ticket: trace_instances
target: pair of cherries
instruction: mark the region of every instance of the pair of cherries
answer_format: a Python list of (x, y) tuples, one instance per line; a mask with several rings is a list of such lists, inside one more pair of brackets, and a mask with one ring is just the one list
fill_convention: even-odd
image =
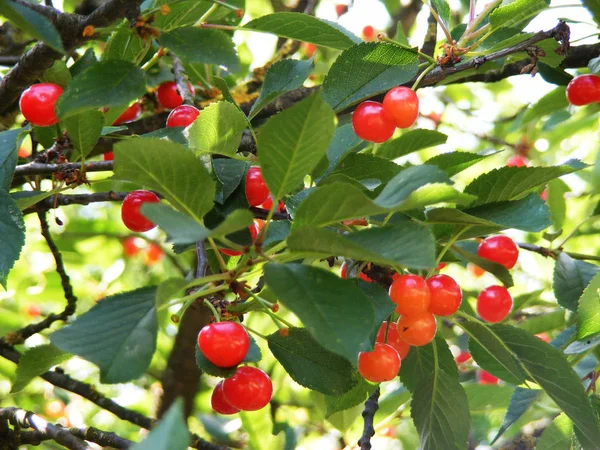
[[(214, 411), (225, 415), (234, 414), (240, 411), (255, 411), (263, 408), (270, 402), (273, 391), (272, 383), (268, 375), (260, 369), (247, 366), (243, 366), (238, 368), (234, 375), (218, 383), (213, 392), (211, 399), (211, 405)], [(204, 326), (198, 336), (198, 348), (209, 361), (218, 367), (227, 368), (235, 367), (245, 359), (250, 347), (250, 339), (246, 331), (239, 323), (231, 322), (218, 322)]]

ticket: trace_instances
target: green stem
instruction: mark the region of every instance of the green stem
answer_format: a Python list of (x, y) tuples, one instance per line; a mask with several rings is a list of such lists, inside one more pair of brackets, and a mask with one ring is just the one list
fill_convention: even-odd
[(413, 91), (416, 90), (419, 84), (427, 74), (433, 70), (436, 66), (436, 63), (432, 63), (420, 74), (411, 88)]
[(213, 13), (218, 9), (219, 5), (215, 3), (197, 20), (193, 26), (198, 27), (205, 23), (212, 13)]
[(429, 270), (426, 278), (430, 278), (436, 269), (438, 264), (439, 264), (446, 253), (449, 249), (466, 231), (472, 227), (472, 225), (467, 225), (454, 235), (451, 239), (447, 241), (446, 245), (443, 247), (438, 256), (435, 263), (435, 266)]
[(438, 24), (442, 29), (446, 37), (447, 42), (450, 44), (454, 44), (455, 42), (452, 37), (449, 30), (448, 29), (444, 23), (440, 18), (437, 12), (427, 0), (423, 0), (423, 4), (424, 3), (429, 7), (431, 15), (433, 15), (433, 16)]
[(569, 240), (576, 234), (580, 227), (584, 225), (586, 223), (591, 220), (599, 219), (600, 215), (594, 215), (587, 218), (581, 222), (577, 225), (575, 227), (561, 242), (561, 243), (557, 245), (556, 249), (561, 249), (566, 243)]
[(218, 281), (222, 281), (230, 278), (229, 272), (225, 272), (227, 273), (223, 273), (205, 276), (206, 277), (198, 278), (193, 280), (185, 286), (185, 290), (191, 289), (211, 282)]
[(164, 47), (160, 47), (155, 53), (150, 60), (149, 60), (140, 68), (144, 71), (147, 71), (157, 63), (164, 54), (166, 54)]
[(215, 253), (215, 255), (219, 263), (220, 269), (221, 267), (222, 272), (227, 272), (227, 267), (223, 258), (214, 240), (215, 239), (213, 239), (209, 237), (207, 239), (211, 247)]
[(500, 4), (503, 0), (494, 0), (488, 4), (474, 20), (469, 23), (462, 36), (457, 43), (457, 47), (464, 47), (464, 46), (468, 40), (468, 36), (473, 33), (484, 19), (488, 16), (488, 14)]
[(277, 244), (268, 250), (265, 254), (266, 255), (271, 256), (286, 248), (287, 244), (287, 242), (285, 240)]
[(220, 314), (219, 313), (214, 306), (209, 300), (205, 298), (204, 301), (204, 303), (212, 312), (216, 322), (220, 322), (221, 320)]
[(248, 326), (242, 323), (241, 325), (248, 331), (249, 331), (254, 334), (260, 337), (265, 340), (268, 340), (267, 337), (251, 328)]
[(170, 307), (179, 304), (187, 302), (188, 300), (192, 300), (221, 291), (228, 289), (230, 287), (227, 285), (221, 285), (213, 288), (201, 290), (180, 298), (175, 299), (168, 303), (161, 305), (158, 309), (159, 311)]

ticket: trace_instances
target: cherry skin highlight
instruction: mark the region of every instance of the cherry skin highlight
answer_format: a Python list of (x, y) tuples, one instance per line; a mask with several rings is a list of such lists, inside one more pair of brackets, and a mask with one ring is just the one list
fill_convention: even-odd
[(422, 346), (428, 344), (435, 336), (437, 325), (435, 318), (430, 312), (426, 311), (409, 316), (401, 316), (397, 323), (397, 329), (399, 337), (404, 341), (412, 346)]
[(47, 127), (58, 123), (58, 118), (55, 112), (55, 106), (63, 91), (62, 87), (51, 83), (39, 83), (31, 86), (22, 93), (19, 102), (19, 107), (25, 119), (34, 125), (42, 127)]
[(141, 114), (142, 110), (141, 106), (137, 101), (128, 108), (113, 122), (113, 126), (133, 121), (137, 119)]
[(371, 101), (367, 101), (360, 104), (355, 110), (352, 116), (352, 122), (353, 128), (357, 136), (364, 140), (379, 143), (387, 141), (393, 134), (396, 128), (393, 122), (386, 118), (383, 111), (383, 104)]
[(389, 289), (389, 294), (392, 301), (397, 304), (396, 311), (402, 315), (411, 315), (427, 311), (430, 304), (430, 291), (425, 279), (419, 276), (410, 274), (400, 276), (393, 281)]
[(145, 203), (159, 203), (160, 201), (159, 197), (152, 192), (145, 190), (138, 190), (130, 193), (126, 196), (122, 204), (121, 211), (122, 220), (126, 227), (132, 231), (137, 232), (145, 232), (157, 226), (140, 213), (141, 206)]
[(223, 386), (224, 380), (221, 380), (214, 389), (211, 398), (211, 406), (214, 411), (220, 414), (225, 415), (231, 415), (236, 413), (240, 411), (240, 410), (231, 406), (226, 400), (223, 393)]
[(448, 316), (455, 313), (460, 306), (462, 299), (462, 291), (460, 287), (453, 278), (447, 275), (439, 274), (432, 277), (427, 280), (427, 286), (429, 287), (430, 297), (429, 311), (434, 314), (440, 316)]
[(368, 352), (360, 352), (358, 358), (358, 371), (366, 380), (374, 383), (378, 383), (392, 380), (397, 376), (401, 365), (401, 359), (397, 351), (391, 345), (380, 343), (375, 343), (374, 351)]
[(570, 104), (577, 106), (581, 106), (596, 102), (600, 102), (600, 76), (593, 74), (584, 74), (586, 75), (581, 75), (574, 78), (570, 81), (566, 89), (566, 96)]
[(188, 105), (183, 105), (177, 107), (171, 111), (167, 119), (166, 126), (169, 127), (186, 127), (192, 124), (196, 119), (200, 113), (198, 109), (192, 106)]
[(270, 193), (262, 175), (262, 170), (258, 167), (250, 167), (246, 175), (246, 179), (245, 192), (248, 203), (250, 207), (258, 206), (265, 202), (269, 197)]
[(198, 336), (198, 346), (200, 350), (207, 359), (218, 367), (233, 367), (243, 361), (247, 354), (250, 346), (250, 340), (247, 332), (240, 324), (233, 322), (217, 322), (208, 325), (202, 328)]
[(224, 380), (223, 385), (223, 391), (225, 399), (232, 407), (237, 408), (243, 411), (253, 411), (258, 410), (266, 406), (271, 399), (273, 391), (272, 383), (268, 375), (259, 369), (247, 366), (238, 367), (236, 374), (231, 377)]
[(419, 100), (417, 94), (410, 88), (399, 86), (388, 91), (383, 100), (383, 108), (385, 117), (399, 128), (408, 128), (414, 124), (418, 116), (419, 110)]
[(518, 246), (515, 243), (510, 237), (503, 235), (494, 235), (483, 240), (478, 247), (477, 254), (481, 257), (502, 265), (509, 269), (513, 268), (518, 260), (519, 252)]
[(491, 286), (481, 291), (477, 298), (477, 312), (480, 317), (487, 322), (496, 323), (505, 319), (511, 310), (513, 305), (513, 300), (507, 289), (501, 286)]
[(394, 323), (391, 323), (388, 329), (387, 341), (384, 341), (385, 335), (385, 331), (387, 326), (387, 322), (383, 322), (378, 332), (376, 339), (376, 343), (385, 343), (389, 345), (395, 349), (402, 360), (408, 355), (410, 349), (410, 345), (401, 339), (398, 334), (397, 328)]
[[(173, 81), (169, 81), (167, 82), (163, 82), (159, 87), (157, 93), (157, 99), (161, 106), (168, 109), (172, 109), (182, 105), (183, 104), (183, 100), (182, 96), (178, 92), (176, 83)], [(188, 87), (190, 94), (194, 95), (194, 90), (191, 84), (188, 81)]]
[[(346, 263), (344, 262), (341, 266), (340, 275), (342, 279), (346, 279), (348, 270)], [(363, 274), (362, 270), (359, 276), (360, 279), (366, 282), (373, 282), (373, 280), (364, 273)]]

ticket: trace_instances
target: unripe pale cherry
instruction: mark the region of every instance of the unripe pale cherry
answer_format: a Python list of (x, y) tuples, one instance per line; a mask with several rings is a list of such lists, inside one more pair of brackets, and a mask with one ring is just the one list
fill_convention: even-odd
[(418, 116), (419, 110), (419, 100), (417, 95), (412, 89), (402, 86), (398, 86), (388, 91), (383, 100), (383, 105), (384, 115), (399, 128), (408, 128), (414, 124)]
[(495, 235), (485, 238), (480, 244), (477, 251), (478, 256), (502, 265), (508, 269), (513, 268), (518, 260), (519, 252), (518, 246), (516, 244), (510, 237), (503, 235)]
[(247, 332), (239, 323), (231, 322), (216, 322), (205, 326), (201, 330), (198, 336), (198, 346), (203, 355), (211, 362), (219, 367), (233, 367), (243, 361), (247, 354), (250, 346), (250, 340)]
[(391, 284), (389, 290), (389, 294), (392, 301), (397, 304), (396, 312), (402, 315), (410, 315), (422, 312), (427, 311), (430, 303), (430, 291), (425, 279), (419, 276), (411, 274), (407, 274), (397, 277)]
[(476, 307), (478, 315), (484, 320), (491, 323), (496, 323), (505, 319), (511, 310), (513, 305), (513, 299), (507, 289), (501, 286), (491, 286), (481, 291), (477, 298), (477, 307)]
[(223, 386), (224, 380), (221, 380), (214, 389), (211, 398), (211, 406), (214, 411), (220, 414), (225, 415), (229, 415), (234, 414), (240, 411), (240, 410), (230, 405), (226, 400), (223, 393)]
[[(167, 82), (163, 82), (159, 87), (157, 91), (157, 97), (158, 101), (164, 108), (171, 109), (175, 108), (183, 104), (183, 97), (179, 93), (177, 89), (177, 84), (173, 81), (169, 81)], [(188, 82), (188, 87), (190, 94), (194, 95), (194, 90), (192, 85)]]
[(152, 192), (145, 190), (138, 190), (130, 193), (126, 196), (122, 204), (121, 211), (122, 220), (126, 227), (132, 231), (137, 232), (143, 232), (148, 231), (156, 226), (156, 225), (140, 213), (141, 206), (145, 203), (160, 203), (160, 198)]
[(383, 104), (371, 101), (365, 101), (356, 108), (352, 116), (352, 122), (353, 128), (357, 136), (364, 140), (377, 143), (381, 143), (387, 141), (393, 134), (396, 127), (392, 121), (385, 117), (383, 110)]
[(171, 111), (167, 119), (166, 126), (169, 127), (186, 127), (192, 124), (196, 119), (200, 113), (198, 109), (193, 106), (189, 105), (183, 105), (177, 107)]
[(392, 380), (397, 376), (401, 365), (401, 359), (397, 351), (391, 345), (380, 343), (375, 343), (374, 351), (368, 352), (360, 352), (358, 358), (358, 371), (366, 380), (374, 383), (378, 383)]
[(408, 316), (401, 316), (397, 323), (397, 330), (400, 338), (412, 346), (422, 346), (427, 344), (434, 339), (437, 328), (437, 324), (435, 318), (432, 313), (426, 311)]
[(236, 373), (231, 377), (224, 380), (223, 385), (223, 391), (225, 400), (233, 407), (245, 411), (254, 411), (264, 408), (270, 401), (272, 396), (273, 390), (272, 382), (267, 374), (261, 370), (253, 367), (243, 366), (238, 368)]
[(574, 78), (570, 81), (566, 89), (566, 96), (570, 104), (577, 106), (581, 106), (596, 102), (600, 102), (600, 76), (593, 74), (584, 74), (586, 75), (581, 75)]
[(56, 104), (63, 91), (62, 87), (51, 83), (39, 83), (31, 86), (22, 93), (19, 102), (19, 107), (25, 119), (34, 125), (42, 127), (47, 127), (58, 123), (58, 117), (56, 116), (55, 109)]
[(427, 281), (427, 286), (429, 287), (430, 295), (429, 312), (441, 316), (448, 316), (455, 313), (460, 306), (462, 299), (462, 291), (460, 287), (453, 278), (444, 274), (431, 276)]

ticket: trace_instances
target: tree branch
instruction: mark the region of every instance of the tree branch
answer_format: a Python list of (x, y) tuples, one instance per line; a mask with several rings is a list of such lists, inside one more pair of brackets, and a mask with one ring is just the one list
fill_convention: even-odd
[(550, 257), (554, 259), (558, 257), (560, 253), (564, 253), (574, 259), (581, 260), (600, 261), (600, 255), (593, 255), (585, 254), (574, 252), (563, 251), (559, 249), (555, 250), (545, 247), (532, 244), (524, 243), (518, 243), (518, 247), (532, 252), (537, 253), (545, 257)]
[[(14, 174), (14, 178), (30, 175), (40, 175), (49, 174), (57, 172), (63, 172), (71, 170), (77, 170), (81, 169), (81, 163), (46, 164), (35, 162), (24, 164), (16, 167)], [(100, 161), (98, 162), (89, 162), (84, 165), (86, 172), (94, 172), (113, 171), (113, 161)]]
[(87, 194), (74, 194), (70, 195), (64, 194), (57, 194), (42, 200), (33, 206), (24, 210), (22, 215), (27, 215), (31, 213), (45, 211), (63, 206), (76, 205), (86, 205), (99, 202), (121, 202), (130, 192), (123, 192), (109, 191)]
[[(121, 437), (112, 432), (103, 431), (92, 427), (87, 428), (64, 428), (64, 430), (79, 439), (95, 443), (104, 447), (109, 447), (119, 449), (127, 449), (136, 443)], [(39, 445), (41, 442), (53, 439), (48, 434), (40, 431), (33, 431), (31, 432), (20, 432), (17, 437), (20, 444)], [(61, 428), (60, 425), (56, 425), (57, 428)]]
[(378, 386), (365, 403), (365, 407), (362, 413), (362, 415), (364, 422), (363, 434), (358, 442), (361, 450), (371, 450), (371, 437), (375, 435), (374, 422), (374, 417), (379, 407), (378, 402), (380, 394), (380, 389)]
[(187, 77), (182, 63), (180, 59), (170, 50), (170, 54), (172, 61), (173, 72), (175, 80), (177, 86), (177, 90), (184, 100), (184, 104), (194, 105), (194, 96), (190, 92), (188, 86), (189, 81)]

